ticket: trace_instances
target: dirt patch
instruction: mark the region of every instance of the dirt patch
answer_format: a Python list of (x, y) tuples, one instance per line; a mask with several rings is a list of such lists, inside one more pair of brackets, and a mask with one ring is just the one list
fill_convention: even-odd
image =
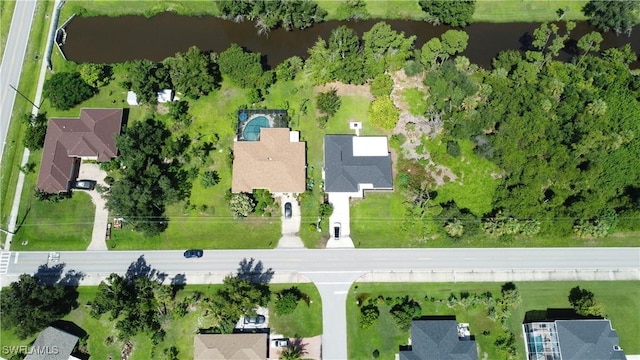
[(370, 86), (367, 84), (361, 85), (345, 84), (341, 82), (332, 82), (319, 86), (315, 86), (314, 89), (317, 92), (326, 92), (335, 89), (338, 96), (361, 95), (366, 97), (371, 100), (374, 100), (374, 96), (370, 93)]
[(424, 76), (423, 74), (416, 76), (408, 77), (405, 73), (403, 69), (391, 74), (394, 85), (391, 93), (391, 97), (393, 101), (395, 106), (399, 108), (402, 112), (408, 111), (408, 104), (402, 100), (402, 96), (405, 90), (410, 89), (416, 89), (421, 91), (426, 94), (428, 89), (424, 84)]
[(166, 104), (161, 103), (156, 105), (156, 110), (159, 114), (164, 115), (168, 113), (169, 111), (169, 106)]

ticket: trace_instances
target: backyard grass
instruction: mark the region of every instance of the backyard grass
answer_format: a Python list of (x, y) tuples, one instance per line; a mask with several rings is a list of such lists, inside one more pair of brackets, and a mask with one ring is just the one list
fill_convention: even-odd
[[(376, 298), (380, 295), (393, 298), (406, 295), (413, 298), (421, 304), (423, 316), (455, 315), (458, 322), (470, 323), (470, 330), (480, 348), (479, 358), (497, 359), (504, 356), (497, 352), (494, 342), (497, 335), (501, 333), (500, 324), (489, 319), (484, 304), (464, 309), (457, 305), (450, 309), (446, 304), (446, 300), (452, 292), (457, 296), (463, 291), (479, 294), (490, 291), (494, 298), (499, 298), (501, 283), (356, 283), (351, 289), (347, 298), (347, 318), (349, 359), (362, 359), (371, 358), (374, 350), (379, 350), (380, 359), (392, 359), (400, 345), (407, 345), (409, 332), (399, 330), (388, 311), (390, 307), (383, 303), (379, 305), (380, 317), (374, 325), (367, 329), (361, 329), (359, 322), (359, 313), (358, 300), (362, 303), (369, 298)], [(553, 308), (570, 308), (567, 298), (570, 289), (576, 286), (590, 290), (595, 294), (596, 299), (604, 304), (607, 316), (620, 338), (620, 345), (628, 355), (640, 352), (640, 343), (636, 342), (640, 329), (640, 318), (640, 283), (632, 281), (612, 281), (610, 282), (521, 282), (515, 283), (523, 300), (521, 305), (513, 311), (509, 321), (509, 328), (515, 334), (518, 358), (524, 358), (524, 349), (521, 326), (526, 311)], [(426, 300), (426, 296), (435, 298), (436, 301)]]
[[(19, 173), (19, 169), (23, 154), (25, 129), (21, 117), (26, 113), (31, 113), (33, 105), (20, 96), (16, 96), (7, 136), (7, 141), (0, 164), (0, 222), (2, 228), (7, 228)], [(35, 54), (43, 54), (46, 45), (45, 40), (47, 33), (50, 19), (45, 18), (45, 14), (51, 14), (53, 7), (53, 1), (42, 1), (37, 3), (25, 56), (22, 72), (18, 86), (19, 91), (33, 101), (35, 96), (42, 57), (35, 59)], [(0, 237), (4, 240), (6, 234), (2, 233)]]
[[(185, 316), (170, 316), (163, 322), (163, 328), (166, 332), (164, 341), (159, 346), (154, 346), (149, 335), (141, 334), (132, 338), (133, 350), (130, 359), (135, 360), (164, 359), (162, 351), (172, 346), (177, 346), (179, 353), (178, 359), (193, 359), (193, 340), (199, 329), (208, 324), (203, 312), (202, 306), (197, 306)], [(109, 320), (109, 315), (104, 315), (98, 320), (89, 315), (90, 308), (87, 303), (95, 298), (98, 287), (79, 287), (78, 307), (62, 319), (73, 323), (88, 333), (87, 345), (90, 356), (97, 359), (120, 358), (120, 354), (122, 343), (117, 340), (117, 333), (114, 322)], [(314, 284), (275, 284), (270, 286), (273, 292), (294, 286), (298, 287), (303, 293), (307, 294), (312, 302), (309, 307), (302, 300), (294, 313), (286, 316), (280, 317), (271, 312), (269, 319), (272, 329), (286, 335), (313, 336), (322, 334), (322, 312), (320, 296)], [(184, 289), (179, 291), (176, 297), (177, 302), (185, 298), (190, 298), (197, 292), (203, 293), (203, 297), (214, 296), (220, 285), (187, 285)], [(11, 346), (28, 345), (35, 339), (35, 335), (24, 340), (18, 339), (11, 331), (2, 326), (0, 334), (3, 346)]]
[(0, 2), (0, 60), (4, 54), (4, 53), (9, 31), (14, 10), (16, 1), (14, 0), (8, 0)]

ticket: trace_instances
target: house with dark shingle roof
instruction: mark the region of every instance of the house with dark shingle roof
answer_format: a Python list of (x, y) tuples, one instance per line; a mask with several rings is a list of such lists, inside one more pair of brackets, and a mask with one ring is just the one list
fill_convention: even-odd
[(40, 333), (34, 342), (25, 360), (79, 360), (78, 358), (71, 355), (73, 352), (78, 342), (78, 337), (56, 328), (50, 326), (48, 327)]
[(610, 321), (606, 319), (579, 319), (575, 320), (563, 320), (532, 322), (523, 324), (524, 339), (528, 360), (617, 360), (626, 359), (624, 352), (619, 346), (619, 339), (616, 331), (612, 329)]
[(117, 156), (117, 150), (114, 137), (120, 133), (123, 119), (123, 109), (82, 109), (79, 118), (53, 118), (49, 121), (46, 133), (40, 170), (38, 178), (37, 188), (47, 193), (57, 193), (69, 191), (73, 182), (77, 178), (80, 164), (82, 159), (95, 160), (101, 162), (106, 162)]
[(194, 360), (263, 360), (267, 359), (268, 345), (268, 333), (237, 333), (235, 334), (200, 334), (195, 336), (194, 341)]
[[(391, 161), (391, 157), (388, 146), (388, 140), (386, 136), (361, 136), (344, 134), (342, 135), (326, 135), (324, 139), (324, 165), (323, 170), (324, 190), (328, 195), (328, 200), (333, 206), (333, 212), (329, 220), (334, 230), (330, 232), (333, 239), (342, 240), (343, 244), (334, 246), (343, 246), (352, 247), (350, 236), (350, 198), (364, 198), (364, 191), (375, 190), (388, 191), (393, 190), (393, 179)], [(326, 247), (332, 247), (340, 242), (330, 241)]]
[(476, 343), (471, 337), (468, 324), (458, 324), (455, 319), (448, 320), (446, 319), (430, 320), (416, 320), (412, 321), (410, 336), (410, 345), (406, 346), (402, 346), (399, 352), (399, 360), (478, 360), (478, 355)]
[(393, 190), (392, 182), (391, 159), (388, 149), (386, 136), (325, 135), (324, 150), (325, 192), (360, 193), (367, 189)]

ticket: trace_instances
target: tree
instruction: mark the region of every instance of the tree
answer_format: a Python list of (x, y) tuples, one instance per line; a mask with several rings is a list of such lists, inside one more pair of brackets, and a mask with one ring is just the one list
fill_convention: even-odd
[(220, 11), (224, 17), (238, 22), (243, 21), (247, 18), (252, 20), (256, 18), (256, 27), (260, 29), (260, 33), (266, 33), (271, 29), (282, 25), (286, 30), (299, 29), (304, 29), (313, 25), (314, 23), (321, 22), (327, 14), (325, 10), (317, 6), (315, 2), (308, 0), (273, 1), (221, 0), (217, 2)]
[(189, 103), (184, 100), (179, 100), (177, 101), (173, 101), (169, 103), (169, 115), (176, 120), (186, 124), (189, 122), (190, 118), (189, 113)]
[(614, 31), (618, 34), (625, 33), (630, 36), (632, 27), (638, 23), (638, 19), (637, 12), (640, 8), (640, 3), (636, 1), (591, 0), (584, 6), (582, 10), (585, 16), (589, 17), (589, 22), (603, 31)]
[(399, 328), (403, 331), (407, 331), (411, 327), (411, 323), (413, 319), (419, 317), (422, 311), (419, 303), (412, 299), (406, 296), (397, 300), (396, 304), (391, 308), (390, 312), (392, 316)]
[(603, 40), (602, 35), (598, 32), (593, 31), (593, 32), (588, 33), (583, 36), (579, 39), (577, 43), (577, 47), (584, 52), (578, 64), (581, 64), (585, 56), (591, 51), (596, 52), (600, 50), (600, 44)]
[(604, 316), (604, 308), (602, 304), (595, 300), (594, 294), (590, 291), (586, 289), (582, 289), (578, 286), (571, 289), (568, 298), (569, 302), (579, 315), (586, 316)]
[(370, 105), (368, 113), (369, 119), (374, 126), (387, 130), (390, 130), (394, 128), (399, 118), (400, 113), (393, 103), (390, 97), (379, 97), (373, 101)]
[(247, 217), (255, 209), (255, 204), (252, 198), (248, 194), (244, 193), (236, 193), (231, 196), (229, 203), (231, 209), (237, 217)]
[(339, 110), (341, 104), (341, 100), (337, 94), (337, 90), (335, 88), (323, 93), (319, 93), (316, 97), (317, 107), (320, 111), (331, 117)]
[(338, 20), (345, 21), (353, 21), (366, 20), (371, 16), (366, 8), (366, 3), (362, 0), (347, 0), (340, 3), (336, 11), (336, 16)]
[(255, 314), (256, 309), (267, 305), (271, 294), (268, 285), (263, 283), (252, 283), (248, 279), (237, 276), (226, 276), (223, 281), (223, 284), (217, 292), (216, 296), (210, 301), (210, 310), (218, 317), (219, 330), (225, 333), (231, 333), (233, 330), (238, 319), (242, 316)]
[(434, 22), (438, 23), (442, 23), (454, 26), (465, 26), (471, 23), (473, 14), (475, 10), (475, 0), (460, 0), (456, 1), (438, 0), (420, 0), (419, 3), (422, 9), (432, 17)]
[(294, 56), (285, 60), (276, 67), (276, 78), (280, 81), (284, 81), (293, 80), (298, 73), (303, 69), (304, 62), (299, 56)]
[(136, 93), (137, 97), (139, 103), (155, 103), (157, 100), (157, 93), (161, 90), (171, 87), (169, 70), (160, 63), (156, 63), (146, 60), (135, 60), (127, 64), (128, 76), (131, 83), (131, 90)]
[(134, 229), (141, 231), (150, 236), (158, 234), (166, 229), (167, 220), (164, 214), (166, 204), (176, 202), (188, 196), (191, 188), (191, 182), (186, 172), (181, 167), (180, 158), (175, 158), (168, 162), (163, 155), (171, 136), (164, 124), (153, 119), (148, 119), (144, 121), (136, 121), (127, 128), (125, 133), (116, 137), (116, 144), (120, 152), (120, 159), (126, 167), (122, 177), (115, 182), (105, 196), (107, 208), (115, 214), (127, 218), (127, 223), (132, 225)]
[(462, 52), (467, 48), (469, 36), (465, 31), (461, 30), (449, 30), (441, 35), (443, 51), (452, 56)]
[(371, 83), (370, 88), (371, 93), (375, 97), (389, 97), (393, 89), (393, 80), (389, 75), (385, 74), (381, 74), (376, 76)]
[(275, 200), (272, 193), (266, 189), (254, 189), (252, 195), (255, 205), (254, 209), (256, 213), (260, 215), (264, 215), (269, 209), (275, 205)]
[(434, 65), (441, 64), (451, 56), (455, 55), (464, 51), (467, 46), (469, 37), (467, 33), (461, 30), (449, 30), (442, 34), (441, 38), (433, 38), (426, 42), (421, 49), (421, 63), (425, 66), (433, 67)]
[(44, 329), (52, 322), (61, 318), (67, 314), (76, 306), (77, 289), (58, 284), (48, 285), (40, 281), (35, 275), (22, 274), (17, 281), (4, 288), (0, 297), (0, 307), (2, 311), (2, 325), (13, 330), (20, 339), (24, 339)]
[(221, 53), (218, 62), (222, 76), (228, 76), (231, 81), (243, 88), (248, 88), (254, 86), (263, 73), (263, 69), (260, 60), (260, 54), (247, 52), (241, 47), (234, 43), (228, 49)]
[(79, 66), (79, 72), (83, 80), (92, 87), (97, 88), (107, 85), (111, 81), (112, 77), (112, 69), (110, 65), (102, 64), (88, 63), (84, 63)]
[(303, 355), (306, 354), (306, 353), (300, 343), (294, 342), (282, 351), (281, 351), (279, 355), (279, 359), (284, 360), (299, 360), (303, 359)]
[(365, 75), (361, 53), (360, 40), (356, 32), (352, 29), (342, 25), (332, 30), (328, 43), (329, 57), (329, 62), (324, 66), (328, 66), (331, 75), (331, 79), (341, 81), (347, 83), (362, 84), (365, 79)]
[(412, 55), (413, 44), (417, 36), (405, 37), (403, 32), (399, 33), (393, 30), (390, 25), (384, 22), (378, 22), (368, 31), (363, 34), (363, 49), (366, 78), (373, 78), (387, 71), (396, 71), (402, 67), (407, 59)]
[(25, 145), (29, 150), (34, 151), (42, 148), (43, 147), (46, 135), (48, 120), (45, 115), (40, 113), (34, 117), (32, 114), (24, 114), (23, 118), (23, 122), (27, 125), (27, 130), (25, 136)]
[(220, 178), (219, 173), (215, 170), (211, 170), (213, 171), (205, 171), (202, 176), (201, 183), (204, 188), (208, 188), (212, 187), (216, 185), (220, 182)]
[(86, 83), (78, 72), (60, 72), (52, 75), (45, 83), (43, 87), (43, 96), (49, 99), (54, 107), (61, 110), (68, 110), (93, 96), (94, 92), (90, 85)]
[(164, 62), (169, 70), (170, 77), (176, 91), (181, 93), (193, 99), (197, 99), (202, 96), (205, 96), (215, 89), (219, 87), (220, 75), (217, 64), (215, 64), (210, 56), (194, 46), (188, 49), (186, 53), (178, 53), (173, 57), (167, 58)]

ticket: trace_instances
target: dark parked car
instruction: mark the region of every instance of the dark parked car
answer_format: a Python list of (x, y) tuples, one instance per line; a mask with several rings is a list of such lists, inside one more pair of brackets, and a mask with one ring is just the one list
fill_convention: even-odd
[(258, 315), (254, 317), (245, 316), (244, 319), (244, 323), (247, 324), (261, 324), (265, 323), (266, 319), (265, 316), (261, 315)]
[(334, 237), (335, 239), (339, 239), (341, 235), (341, 224), (337, 222), (335, 223), (334, 224)]
[(184, 257), (187, 258), (201, 258), (203, 255), (203, 250), (193, 249), (189, 249), (191, 250), (186, 250), (184, 253)]
[(290, 218), (292, 217), (292, 205), (290, 202), (286, 202), (288, 203), (285, 203), (284, 210), (285, 218), (289, 219)]
[(97, 182), (92, 180), (79, 180), (74, 182), (73, 186), (75, 189), (92, 190), (95, 188)]

